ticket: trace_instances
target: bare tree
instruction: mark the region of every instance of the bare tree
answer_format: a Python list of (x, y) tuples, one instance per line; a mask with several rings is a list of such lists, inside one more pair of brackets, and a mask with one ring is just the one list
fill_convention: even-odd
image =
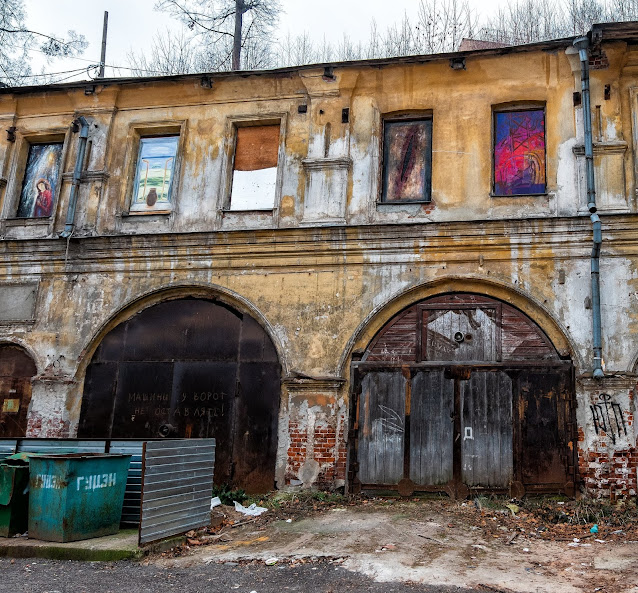
[[(129, 52), (127, 56), (131, 71), (134, 76), (170, 75), (194, 72), (202, 65), (203, 56), (196, 46), (193, 36), (186, 33), (183, 29), (177, 32), (166, 29), (164, 33), (156, 36), (151, 47), (150, 53), (136, 54)], [(209, 69), (204, 66), (201, 71)]]
[[(361, 59), (372, 59), (405, 55), (430, 54), (458, 50), (463, 37), (509, 44), (527, 43), (585, 33), (594, 22), (638, 19), (638, 0), (507, 0), (494, 12), (483, 19), (470, 5), (469, 0), (419, 0), (415, 14), (405, 13), (400, 21), (390, 23), (381, 31), (376, 21), (372, 19), (368, 41), (355, 41), (346, 35), (334, 43), (316, 40), (306, 31), (296, 35), (287, 34), (275, 44), (272, 40), (273, 29), (279, 9), (278, 3), (264, 0), (242, 1), (239, 13), (237, 0), (160, 0), (158, 7), (180, 17), (189, 30), (178, 35), (168, 33), (153, 44), (150, 56), (129, 56), (130, 63), (140, 75), (144, 71), (170, 73), (234, 69), (233, 56), (236, 48), (235, 39), (241, 39), (241, 65), (244, 70)], [(241, 37), (234, 35), (240, 13)]]
[[(31, 30), (26, 26), (26, 17), (23, 0), (0, 0), (0, 84), (11, 86), (29, 84), (35, 82), (30, 65), (29, 50), (35, 49), (42, 53), (50, 59), (57, 57), (68, 57), (77, 55), (83, 52), (88, 45), (84, 37), (72, 31), (67, 31), (67, 39), (61, 36), (45, 34)], [(47, 76), (46, 80), (51, 82), (52, 76)]]
[(180, 19), (199, 38), (202, 49), (208, 54), (207, 62), (215, 61), (219, 64), (218, 69), (250, 69), (263, 67), (270, 52), (271, 38), (281, 10), (278, 0), (159, 0), (156, 6), (159, 10), (166, 11)]

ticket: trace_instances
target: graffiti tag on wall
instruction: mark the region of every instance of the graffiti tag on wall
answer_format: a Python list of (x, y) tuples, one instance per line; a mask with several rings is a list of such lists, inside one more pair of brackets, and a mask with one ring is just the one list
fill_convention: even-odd
[(594, 427), (596, 434), (600, 434), (601, 431), (610, 436), (614, 445), (616, 442), (616, 438), (623, 435), (627, 437), (627, 430), (622, 410), (619, 404), (612, 401), (612, 396), (605, 393), (599, 395), (600, 403), (590, 405), (594, 423)]

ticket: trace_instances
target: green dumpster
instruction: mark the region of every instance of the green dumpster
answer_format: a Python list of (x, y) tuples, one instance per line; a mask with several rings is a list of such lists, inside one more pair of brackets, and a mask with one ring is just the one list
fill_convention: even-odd
[(17, 454), (0, 461), (0, 537), (11, 537), (17, 534), (21, 534), (27, 532), (29, 471), (29, 463), (27, 454)]
[(30, 488), (28, 522), (28, 533), (30, 538), (56, 542), (68, 542), (118, 533), (130, 459), (131, 455), (81, 453), (77, 454), (32, 455), (30, 459)]

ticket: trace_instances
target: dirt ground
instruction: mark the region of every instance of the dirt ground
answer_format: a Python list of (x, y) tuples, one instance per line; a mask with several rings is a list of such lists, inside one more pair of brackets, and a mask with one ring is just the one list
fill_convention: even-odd
[(258, 518), (246, 517), (229, 506), (217, 507), (211, 514), (211, 527), (190, 534), (186, 546), (149, 558), (146, 562), (166, 567), (185, 568), (210, 563), (298, 564), (324, 561), (363, 574), (379, 582), (398, 582), (465, 587), (494, 592), (567, 593), (585, 591), (596, 593), (638, 593), (638, 516), (634, 500), (611, 505), (599, 502), (541, 499), (518, 501), (481, 497), (462, 502), (435, 497), (425, 499), (345, 498), (324, 493), (301, 493), (276, 495), (259, 502), (269, 510)]

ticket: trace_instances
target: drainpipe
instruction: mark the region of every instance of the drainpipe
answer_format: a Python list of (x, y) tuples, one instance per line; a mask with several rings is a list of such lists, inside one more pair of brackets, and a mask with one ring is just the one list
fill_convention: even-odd
[(72, 235), (74, 228), (74, 223), (78, 192), (88, 136), (89, 124), (87, 120), (81, 115), (76, 121), (81, 125), (79, 136), (79, 140), (75, 166), (73, 175), (65, 226), (64, 230), (59, 236), (67, 239)]
[(593, 230), (593, 241), (591, 257), (591, 283), (593, 326), (593, 378), (604, 378), (602, 367), (601, 309), (600, 300), (599, 267), (602, 238), (602, 228), (601, 221), (597, 213), (594, 176), (592, 128), (590, 101), (589, 66), (589, 39), (585, 37), (580, 37), (574, 40), (573, 44), (578, 50), (581, 63), (581, 82), (583, 106), (584, 139), (585, 151), (587, 199)]

